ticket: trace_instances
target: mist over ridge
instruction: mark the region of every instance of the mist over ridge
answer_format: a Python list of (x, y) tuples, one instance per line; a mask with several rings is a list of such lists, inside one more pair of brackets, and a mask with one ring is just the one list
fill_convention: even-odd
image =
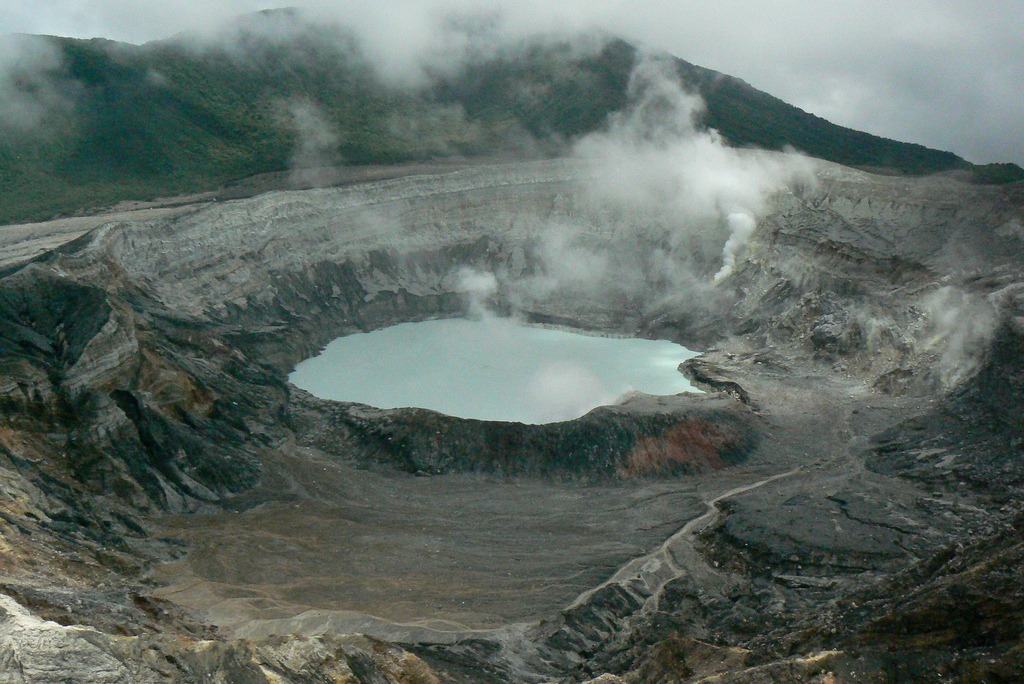
[[(261, 174), (285, 174), (283, 182), (300, 188), (342, 182), (336, 169), (416, 160), (474, 158), (497, 155), (530, 158), (565, 155), (581, 137), (608, 129), (636, 95), (628, 90), (635, 67), (647, 58), (636, 47), (610, 36), (592, 33), (528, 33), (534, 26), (508, 25), (498, 17), (450, 15), (437, 23), (439, 34), (388, 62), (366, 34), (288, 9), (247, 15), (230, 26), (135, 46), (111, 41), (21, 36), (6, 37), (0, 50), (0, 87), (6, 104), (0, 111), (1, 221), (9, 223), (69, 214), (126, 200), (146, 200), (179, 193), (210, 190)], [(669, 56), (662, 56), (687, 91), (703, 102), (693, 124), (700, 130), (715, 130), (726, 146), (798, 150), (812, 156), (868, 169), (917, 174), (957, 171), (981, 181), (1013, 180), (1024, 175), (1015, 165), (974, 166), (954, 155), (836, 127), (734, 79)]]

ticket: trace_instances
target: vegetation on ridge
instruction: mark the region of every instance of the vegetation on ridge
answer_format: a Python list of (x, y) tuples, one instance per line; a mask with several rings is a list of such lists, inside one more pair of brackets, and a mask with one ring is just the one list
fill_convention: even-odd
[[(207, 190), (254, 175), (297, 167), (398, 162), (447, 156), (469, 156), (507, 152), (556, 154), (576, 137), (602, 127), (610, 114), (626, 105), (628, 80), (638, 52), (624, 41), (608, 40), (601, 49), (587, 50), (567, 42), (537, 42), (521, 50), (473, 63), (420, 89), (388, 85), (377, 76), (352, 37), (339, 30), (303, 25), (292, 16), (290, 31), (273, 35), (240, 28), (231, 42), (201, 46), (173, 40), (135, 46), (100, 40), (52, 39), (60, 58), (41, 75), (62, 96), (64, 106), (50, 107), (32, 129), (0, 122), (0, 223), (43, 219), (128, 200)], [(853, 166), (917, 175), (965, 168), (986, 183), (1024, 179), (1024, 170), (1012, 164), (974, 167), (955, 155), (839, 127), (731, 78), (677, 59), (680, 78), (707, 101), (704, 125), (715, 128), (733, 145), (780, 149), (790, 146), (817, 157)], [(14, 70), (14, 91), (31, 98), (41, 86), (39, 78), (20, 77)]]

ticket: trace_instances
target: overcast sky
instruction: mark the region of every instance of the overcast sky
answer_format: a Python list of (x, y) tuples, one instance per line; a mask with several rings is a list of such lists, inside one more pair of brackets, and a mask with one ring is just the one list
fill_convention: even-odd
[(513, 36), (537, 30), (600, 28), (656, 50), (665, 50), (688, 61), (741, 78), (755, 87), (843, 126), (954, 152), (977, 163), (1012, 161), (1024, 166), (1024, 0), (852, 0), (824, 3), (819, 0), (696, 0), (566, 0), (560, 3), (540, 0), (296, 0), (277, 3), (253, 0), (180, 0), (174, 3), (155, 3), (138, 0), (0, 0), (0, 31), (106, 38), (137, 43), (209, 26), (253, 10), (294, 5), (359, 27), (368, 44), (400, 71), (415, 62), (420, 51), (437, 49), (437, 17), (452, 8), (490, 11), (506, 33)]

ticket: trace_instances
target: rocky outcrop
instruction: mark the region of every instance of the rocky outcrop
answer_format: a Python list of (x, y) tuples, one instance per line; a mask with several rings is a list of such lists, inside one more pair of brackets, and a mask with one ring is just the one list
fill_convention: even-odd
[(228, 642), (155, 635), (126, 637), (112, 635), (86, 627), (65, 626), (38, 618), (6, 596), (0, 596), (0, 665), (3, 669), (3, 681), (13, 684), (42, 684), (72, 681), (93, 684), (120, 683), (227, 681), (242, 684), (302, 684), (327, 681), (344, 682), (388, 681), (403, 684), (436, 684), (440, 680), (420, 658), (397, 647), (362, 637), (280, 638), (258, 642)]

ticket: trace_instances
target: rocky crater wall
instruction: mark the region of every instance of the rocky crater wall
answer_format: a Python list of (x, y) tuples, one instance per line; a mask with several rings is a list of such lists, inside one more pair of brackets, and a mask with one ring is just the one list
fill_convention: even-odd
[[(201, 205), (169, 219), (110, 223), (28, 263), (6, 268), (0, 281), (0, 475), (5, 483), (0, 521), (8, 553), (6, 591), (67, 622), (84, 617), (107, 628), (112, 613), (136, 636), (151, 628), (153, 606), (132, 599), (130, 582), (77, 613), (40, 588), (56, 577), (132, 576), (150, 559), (173, 556), (173, 545), (152, 539), (151, 521), (167, 512), (196, 515), (309, 497), (297, 474), (309, 453), (358, 470), (426, 475), (460, 472), (552, 480), (573, 485), (667, 480), (744, 465), (759, 472), (705, 503), (718, 525), (705, 535), (708, 555), (734, 576), (701, 560), (688, 527), (623, 581), (610, 582), (533, 634), (542, 645), (477, 644), (433, 655), (511, 668), (528, 656), (588, 675), (586, 657), (615, 668), (629, 660), (627, 638), (657, 640), (666, 619), (690, 636), (745, 644), (788, 643), (799, 612), (813, 614), (837, 584), (859, 592), (855, 573), (885, 572), (929, 554), (977, 521), (981, 505), (1010, 505), (1019, 494), (1019, 437), (1012, 406), (1020, 405), (1019, 368), (1024, 190), (971, 187), (949, 179), (885, 178), (822, 164), (812, 182), (783, 188), (770, 197), (731, 275), (713, 285), (730, 231), (726, 221), (623, 208), (593, 192), (590, 167), (572, 160), (489, 167), (347, 188), (271, 193), (247, 200)], [(710, 396), (633, 400), (564, 424), (533, 426), (462, 421), (419, 410), (387, 411), (317, 400), (286, 384), (287, 371), (336, 336), (406, 321), (471, 313), (480, 305), (532, 321), (606, 333), (668, 338), (708, 352), (685, 369)], [(902, 478), (965, 490), (973, 503), (923, 501)], [(771, 619), (779, 641), (748, 639), (751, 616), (783, 602)], [(830, 525), (841, 516), (853, 521), (842, 544), (829, 540)], [(667, 581), (670, 562), (688, 563), (689, 579)], [(993, 481), (993, 467), (1001, 472), (997, 495), (975, 494)], [(195, 636), (202, 631), (175, 617), (171, 628)], [(761, 488), (776, 478), (793, 477), (787, 487)], [(26, 559), (55, 559), (44, 573)], [(14, 608), (7, 623), (29, 620)]]
[[(148, 222), (109, 224), (7, 276), (3, 281), (8, 372), (3, 400), (14, 414), (73, 421), (81, 450), (123, 449), (126, 444), (147, 456), (127, 456), (127, 472), (135, 473), (147, 459), (161, 465), (143, 488), (150, 499), (165, 500), (170, 492), (207, 501), (252, 485), (260, 470), (255, 443), (270, 444), (287, 414), (294, 426), (318, 423), (302, 415), (311, 404), (284, 385), (286, 371), (339, 335), (405, 321), (459, 315), (480, 304), (532, 320), (616, 334), (664, 337), (701, 347), (737, 334), (759, 335), (771, 345), (792, 346), (848, 373), (866, 374), (885, 392), (928, 391), (942, 386), (941, 361), (971, 368), (998, 316), (1000, 284), (1015, 277), (1021, 194), (954, 185), (954, 181), (883, 178), (822, 165), (815, 183), (776, 193), (733, 277), (715, 288), (706, 283), (717, 268), (724, 225), (688, 227), (663, 214), (630, 212), (593, 194), (587, 181), (594, 169), (579, 161), (554, 161), (498, 166), (335, 189), (270, 193), (252, 199), (203, 205), (179, 217)], [(462, 455), (426, 444), (419, 428), (443, 418), (381, 413), (380, 428), (369, 429), (362, 410), (346, 410), (333, 436), (346, 452), (387, 453), (383, 460), (418, 473), (479, 467), (481, 455), (507, 451), (510, 444), (523, 444), (523, 453), (545, 451), (512, 428), (467, 429)], [(632, 417), (627, 446), (595, 468), (602, 473), (644, 471), (627, 463), (644, 438), (672, 429)], [(931, 310), (942, 285), (957, 292), (960, 320), (975, 317), (978, 330), (967, 338)], [(757, 441), (750, 416), (718, 457), (698, 462), (733, 462)], [(202, 466), (208, 439), (235, 465)], [(741, 401), (721, 414), (730, 424), (746, 411)], [(563, 438), (540, 438), (552, 453), (564, 451)], [(550, 472), (543, 456), (521, 472)], [(474, 289), (472, 275), (489, 278), (489, 289)], [(595, 456), (570, 451), (576, 463), (594, 463)], [(120, 477), (109, 473), (94, 481), (104, 487)], [(324, 445), (323, 429), (303, 438)], [(109, 437), (129, 431), (132, 439)]]

